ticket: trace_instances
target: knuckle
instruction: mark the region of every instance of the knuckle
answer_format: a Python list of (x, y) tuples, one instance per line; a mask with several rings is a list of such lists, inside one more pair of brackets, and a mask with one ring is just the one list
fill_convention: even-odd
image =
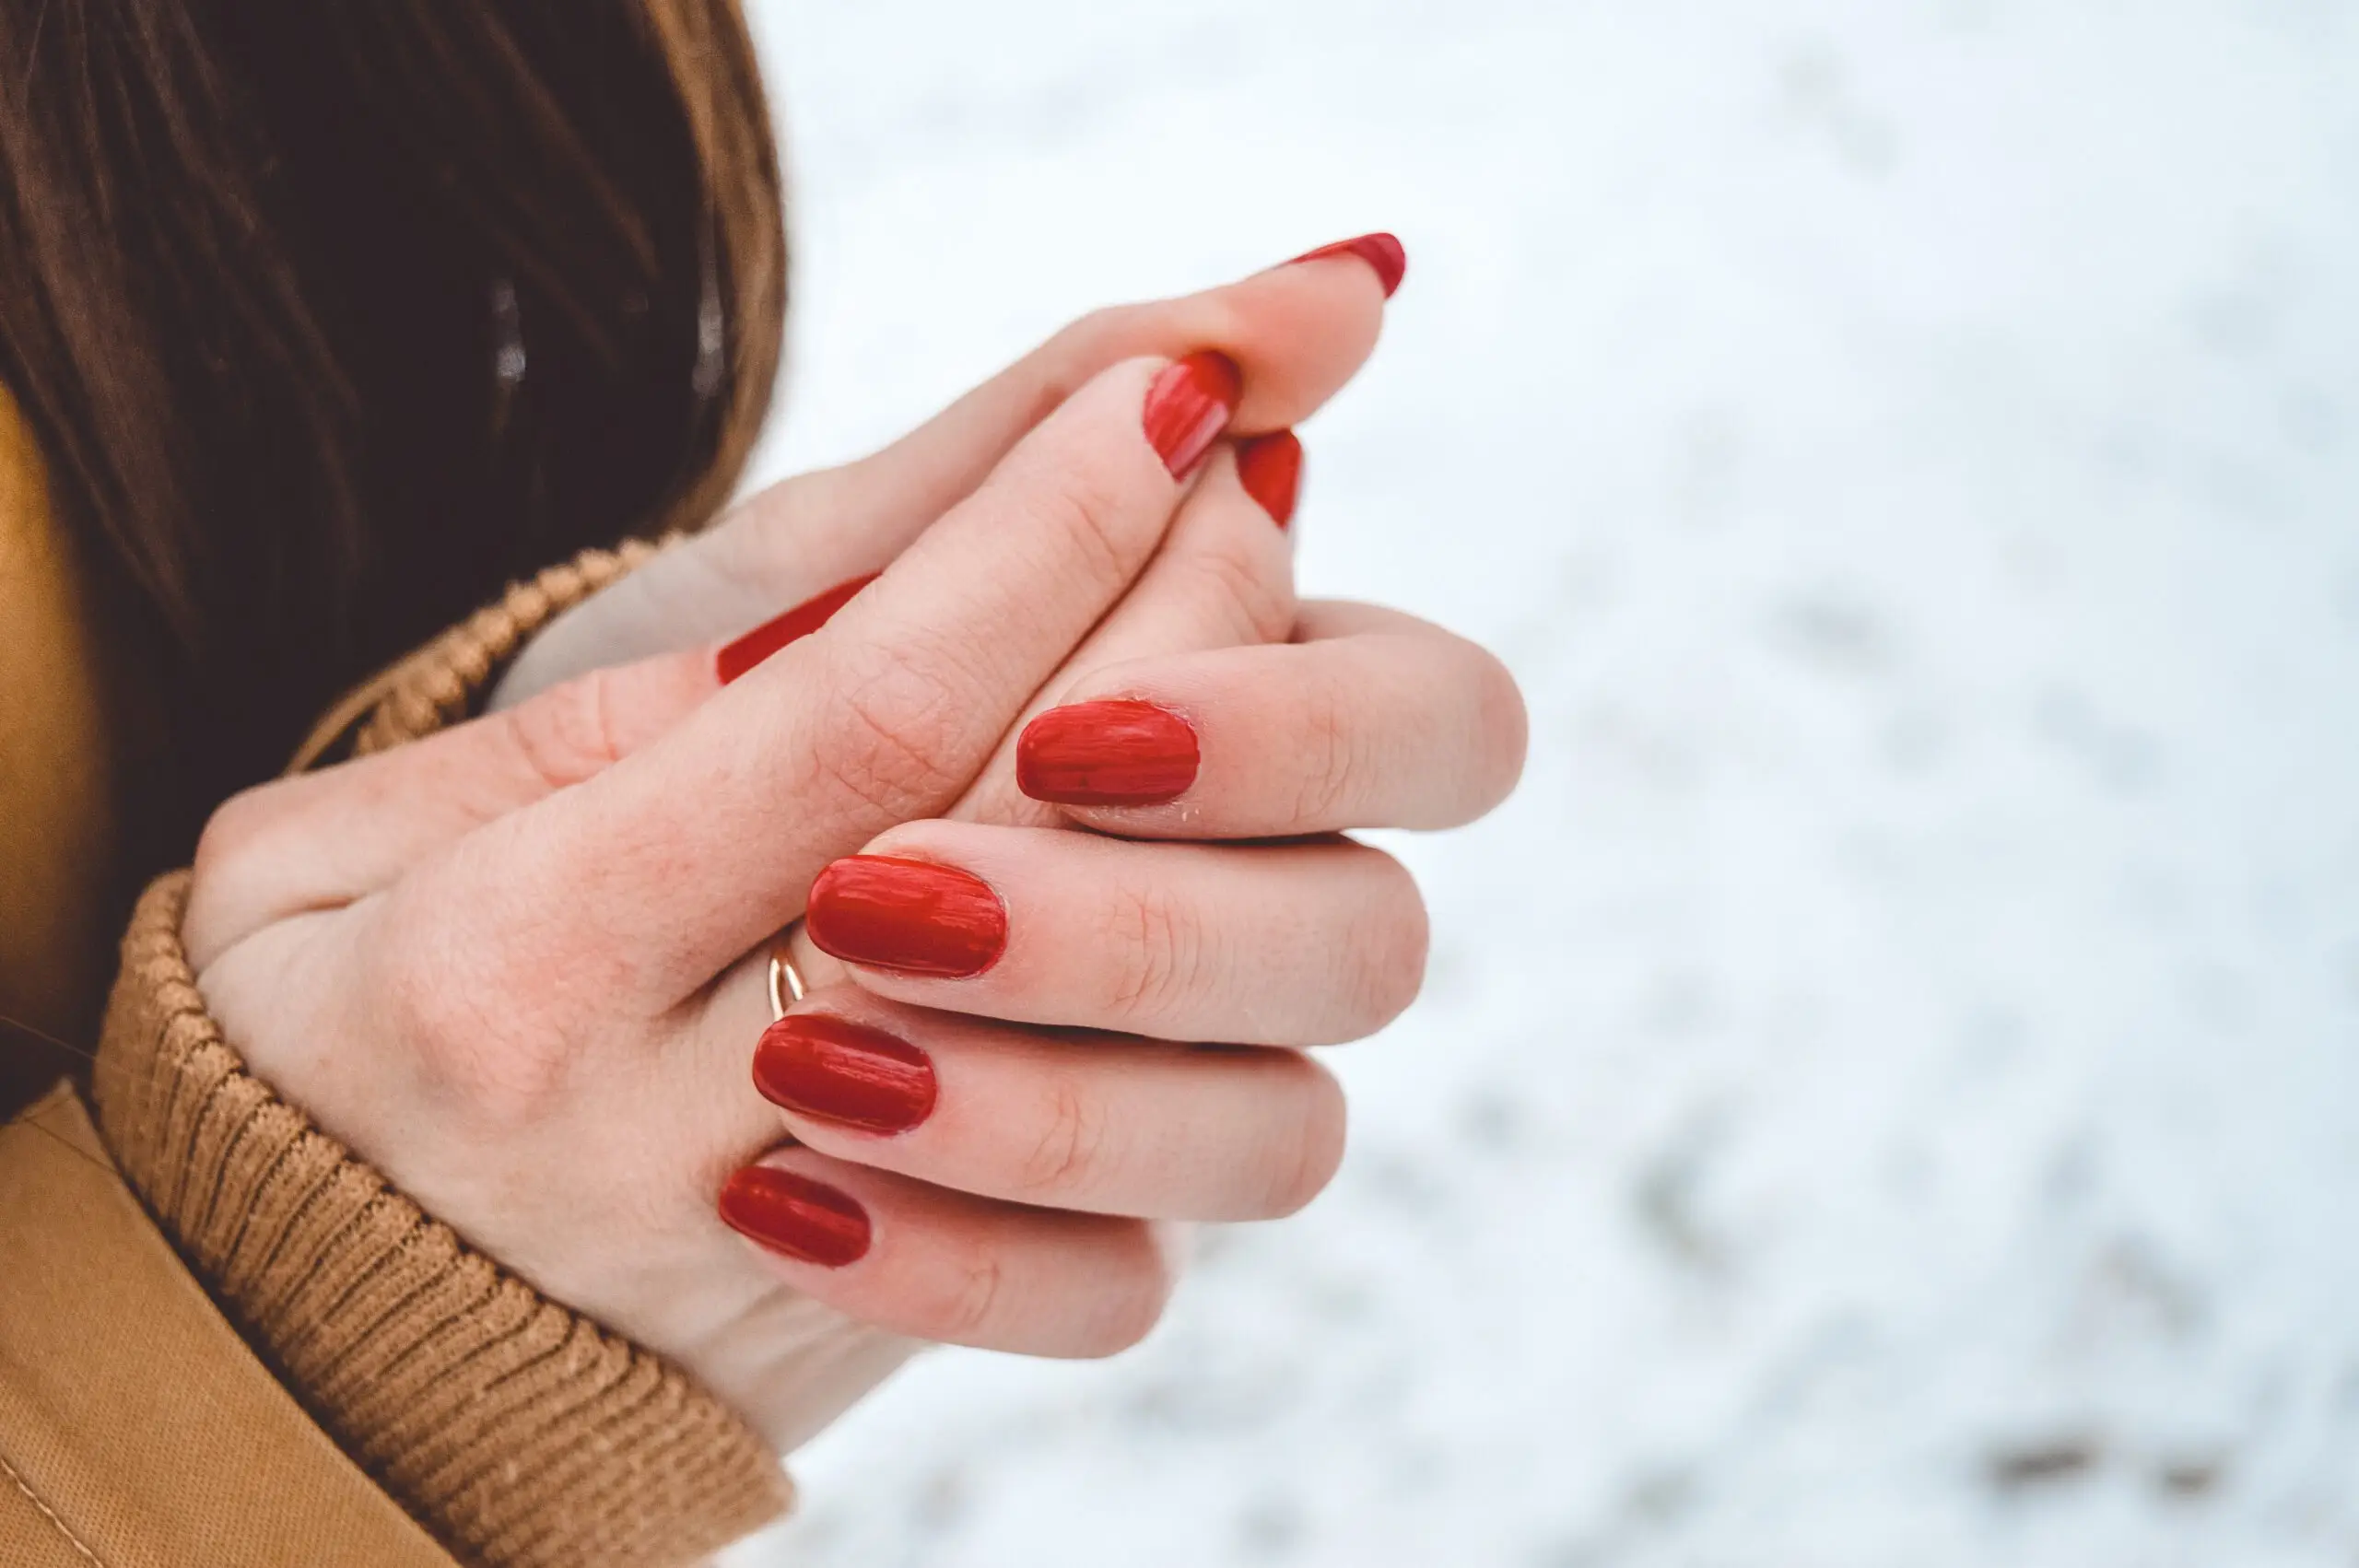
[(940, 672), (947, 667), (917, 646), (878, 650), (867, 668), (854, 671), (827, 700), (815, 762), (823, 785), (889, 824), (928, 815), (962, 788), (955, 760), (966, 748), (975, 707)]
[(487, 721), (501, 726), (502, 739), (531, 781), (550, 794), (585, 781), (613, 766), (624, 754), (615, 721), (613, 671), (600, 668), (569, 679), (516, 707), (495, 714)]
[(1268, 643), (1284, 639), (1294, 624), (1294, 603), (1289, 582), (1272, 570), (1272, 555), (1253, 549), (1247, 541), (1230, 534), (1190, 551), (1175, 562), (1203, 589), (1199, 596), (1218, 611), (1231, 635), (1240, 643)]
[(203, 828), (194, 854), (189, 899), (182, 919), (183, 944), (193, 965), (201, 972), (225, 950), (269, 920), (275, 890), (285, 875), (284, 857), (273, 857), (268, 851), (283, 816), (284, 790), (267, 785), (243, 790), (217, 807)]
[(940, 1297), (925, 1315), (924, 1337), (952, 1343), (970, 1343), (984, 1339), (995, 1322), (1006, 1287), (1006, 1264), (995, 1250), (985, 1246), (956, 1263)]
[(1134, 885), (1117, 890), (1107, 907), (1105, 933), (1113, 954), (1108, 1001), (1116, 1017), (1135, 1022), (1151, 1021), (1169, 1015), (1199, 988), (1212, 963), (1209, 931), (1192, 906), (1164, 889)]
[(1112, 590), (1127, 585), (1136, 563), (1118, 530), (1126, 509), (1120, 481), (1087, 462), (1067, 462), (1039, 475), (1025, 503), (1043, 533), (1042, 547), (1050, 558), (1078, 568), (1092, 584)]
[(1307, 829), (1347, 826), (1344, 817), (1360, 764), (1360, 746), (1350, 701), (1341, 686), (1322, 681), (1303, 695), (1299, 702), (1294, 728), (1301, 758), (1294, 802), (1294, 821)]
[(391, 920), (379, 948), (370, 1004), (381, 1011), (391, 1038), (403, 1043), (423, 1088), (478, 1126), (498, 1129), (537, 1126), (567, 1091), (574, 1055), (560, 1028), (517, 1028), (516, 1018), (544, 1014), (532, 1000), (528, 967), (465, 939), (456, 922), (403, 914)]
[(1066, 1194), (1088, 1186), (1102, 1169), (1105, 1158), (1106, 1123), (1099, 1108), (1078, 1083), (1067, 1078), (1050, 1085), (1039, 1108), (1039, 1127), (1015, 1173), (1019, 1192), (1035, 1198)]
[(279, 794), (273, 786), (265, 785), (245, 790), (227, 800), (214, 811), (202, 830), (194, 854), (194, 874), (199, 881), (228, 875), (239, 868), (266, 837), (278, 817)]

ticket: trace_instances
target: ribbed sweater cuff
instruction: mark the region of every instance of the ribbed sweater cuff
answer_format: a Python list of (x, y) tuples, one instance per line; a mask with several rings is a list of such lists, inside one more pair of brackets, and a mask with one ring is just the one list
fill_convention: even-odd
[[(189, 873), (163, 876), (143, 895), (127, 935), (92, 1084), (104, 1134), (122, 1168), (187, 1261), (255, 1348), (341, 1446), (461, 1560), (490, 1568), (662, 1568), (696, 1562), (779, 1515), (789, 1500), (788, 1482), (767, 1445), (737, 1416), (663, 1359), (538, 1293), (429, 1216), (248, 1071), (206, 1011), (180, 941)], [(430, 731), (463, 714), (533, 628), (636, 562), (609, 556), (611, 567), (523, 585), (394, 671), (358, 736), (355, 749), (377, 750)]]

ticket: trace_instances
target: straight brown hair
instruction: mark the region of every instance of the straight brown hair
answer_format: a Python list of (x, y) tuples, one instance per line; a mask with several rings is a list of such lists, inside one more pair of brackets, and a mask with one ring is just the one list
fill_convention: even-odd
[(144, 781), (126, 877), (184, 855), (203, 817), (227, 792), (275, 772), (310, 720), (341, 690), (523, 575), (584, 546), (703, 523), (734, 486), (766, 412), (780, 353), (786, 287), (780, 175), (754, 50), (734, 0), (6, 0), (0, 29), (0, 370), (42, 450), (61, 521), (99, 591), (108, 647), (131, 673)]

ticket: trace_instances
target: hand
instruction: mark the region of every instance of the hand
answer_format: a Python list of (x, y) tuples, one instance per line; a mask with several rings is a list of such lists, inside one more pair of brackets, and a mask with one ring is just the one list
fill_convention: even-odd
[[(934, 810), (1030, 691), (1057, 637), (1077, 638), (1153, 542), (1133, 491), (1170, 481), (1090, 459), (1084, 447), (1138, 445), (1090, 388), (835, 624), (716, 698), (709, 652), (608, 673), (420, 746), (247, 797), (209, 835), (187, 930), (209, 1000), (257, 1068), (431, 1207), (547, 1289), (687, 1363), (788, 1447), (895, 1362), (910, 1334), (1057, 1352), (1110, 1350), (1144, 1329), (1168, 1285), (1168, 1262), (1139, 1214), (1243, 1215), (1287, 1208), (1325, 1179), (1341, 1130), (1332, 1082), (1291, 1051), (1213, 1055), (941, 1018), (882, 1000), (898, 981), (875, 968), (814, 994), (797, 1014), (886, 1024), (928, 1055), (935, 1111), (898, 1139), (803, 1110), (790, 1119), (814, 1144), (765, 1164), (827, 1185), (866, 1226), (867, 1250), (841, 1267), (772, 1258), (765, 1275), (710, 1223), (706, 1204), (728, 1166), (772, 1141), (776, 1127), (742, 1086), (745, 1047), (766, 1018), (757, 964), (710, 974), (795, 908), (812, 870), (898, 816)], [(1379, 1023), (1413, 991), (1423, 932), (1413, 888), (1381, 858), (1335, 844), (1165, 883), (1152, 867), (1179, 849), (1127, 847), (1135, 863), (969, 862), (1003, 885), (1010, 936), (975, 1011), (1145, 1026), (1186, 1037), (1327, 1038)], [(1309, 813), (1240, 785), (1235, 746), (1254, 730), (1189, 700), (1221, 694), (1221, 658), (1132, 664), (1142, 690), (1167, 694), (1203, 737), (1203, 776), (1176, 805), (1104, 816), (1112, 831), (1170, 832), (1172, 821), (1309, 824), (1468, 815), (1504, 788), (1520, 747), (1520, 709), (1489, 661), (1430, 628), (1314, 610), (1305, 619), (1344, 636), (1262, 652), (1333, 721), (1298, 775), (1331, 779)], [(1048, 692), (1077, 691), (1135, 653), (1272, 636), (1290, 614), (1270, 527), (1217, 454), (1159, 556)], [(1260, 1012), (1235, 994), (1273, 976), (1209, 965), (1147, 992), (1117, 977), (1146, 968), (1177, 976), (1148, 929), (1101, 926), (1088, 901), (1112, 891), (1121, 908), (1168, 907), (1232, 953), (1254, 945), (1234, 906), (1276, 899), (1309, 924), (1375, 938), (1273, 970), (1310, 1005), (1258, 1031), (1218, 1026)], [(1401, 741), (1463, 725), (1468, 698), (1485, 717), (1461, 778), (1400, 789)], [(1372, 716), (1319, 692), (1404, 656), (1458, 672)], [(989, 821), (1017, 814), (1007, 743), (958, 811)], [(1040, 921), (1079, 915), (1062, 978), (1039, 964)], [(1074, 603), (1027, 595), (1005, 570), (1012, 548), (1034, 588), (1077, 588)], [(997, 1190), (1085, 1211), (1059, 1213), (975, 1198)], [(1052, 848), (1126, 847), (1066, 834)]]
[[(686, 1363), (788, 1445), (904, 1349), (789, 1297), (712, 1219), (711, 1196), (729, 1168), (775, 1141), (776, 1122), (745, 1085), (745, 1053), (762, 1026), (758, 966), (736, 959), (797, 912), (814, 872), (886, 825), (950, 805), (1032, 694), (1141, 571), (1183, 493), (1141, 435), (1150, 363), (1110, 370), (1009, 452), (997, 474), (828, 630), (717, 696), (710, 650), (587, 677), (492, 720), (353, 766), (273, 786), (224, 808), (202, 848), (185, 934), (210, 1004), (256, 1068), (435, 1211), (546, 1289)], [(1344, 298), (1366, 343), (1378, 305), (1367, 279), (1330, 266), (1285, 281)], [(1226, 459), (1216, 459), (1201, 495), (1247, 506)]]
[[(761, 1162), (794, 1180), (734, 1182), (748, 1233), (781, 1247), (774, 1267), (803, 1292), (872, 1322), (901, 1317), (906, 1293), (938, 1267), (926, 1221), (950, 1231), (968, 1194), (1108, 1215), (1250, 1220), (1290, 1213), (1325, 1187), (1342, 1150), (1342, 1104), (1332, 1079), (1297, 1047), (1358, 1038), (1389, 1022), (1414, 997), (1426, 956), (1423, 910), (1397, 862), (1339, 836), (1352, 826), (1451, 826), (1485, 813), (1511, 789), (1522, 763), (1526, 716), (1505, 669), (1481, 649), (1412, 617), (1359, 604), (1303, 606), (1300, 643), (1156, 656), (1111, 663), (1076, 677), (1017, 742), (1015, 773), (1033, 800), (1055, 799), (1090, 835), (1014, 826), (1002, 768), (950, 819), (904, 824), (821, 874), (808, 910), (811, 933), (849, 965), (765, 1034), (755, 1075), (799, 1144)], [(815, 1178), (867, 1211), (906, 1210), (920, 1223), (875, 1232), (857, 1270), (833, 1262), (825, 1226), (794, 1212)], [(1198, 756), (1195, 766), (1162, 769), (1136, 804), (1110, 801), (1143, 773), (1142, 757)], [(956, 905), (980, 886), (973, 921), (903, 919), (926, 898)], [(975, 1297), (1013, 1283), (986, 1272), (960, 1313), (988, 1322)], [(1065, 1287), (1085, 1303), (1092, 1281), (1076, 1275)]]

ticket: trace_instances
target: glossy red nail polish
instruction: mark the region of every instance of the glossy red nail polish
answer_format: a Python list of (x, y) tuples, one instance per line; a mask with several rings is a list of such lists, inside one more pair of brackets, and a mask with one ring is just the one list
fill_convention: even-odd
[(1302, 457), (1302, 444), (1291, 430), (1282, 430), (1239, 442), (1235, 452), (1240, 484), (1282, 530), (1288, 526), (1296, 506), (1299, 489)]
[(1184, 477), (1202, 459), (1228, 421), (1241, 397), (1241, 375), (1236, 364), (1223, 354), (1209, 350), (1193, 353), (1168, 366), (1150, 384), (1142, 416), (1145, 435), (1174, 477)]
[(730, 684), (792, 642), (818, 630), (854, 596), (881, 574), (872, 573), (839, 584), (769, 620), (723, 647), (716, 656), (716, 673), (722, 685)]
[(1182, 717), (1155, 704), (1134, 700), (1103, 700), (1049, 708), (1027, 724), (1019, 739), (1016, 761), (1018, 786), (1027, 796), (1047, 802), (1074, 805), (1141, 805), (1168, 802), (1185, 791), (1197, 776), (1201, 756), (1197, 732)]
[(988, 883), (962, 870), (932, 862), (893, 857), (854, 856), (832, 861), (814, 883), (805, 915), (805, 930), (816, 946), (841, 960), (914, 975), (961, 977), (980, 974), (998, 959), (1006, 943), (1006, 910)]
[(840, 1190), (790, 1171), (757, 1164), (740, 1169), (726, 1181), (716, 1204), (723, 1223), (763, 1246), (798, 1259), (829, 1268), (839, 1268), (858, 1260), (867, 1253), (872, 1238), (869, 1216), (858, 1202)]
[(1292, 259), (1298, 263), (1347, 253), (1356, 255), (1373, 268), (1378, 275), (1385, 298), (1391, 298), (1402, 280), (1406, 266), (1405, 249), (1400, 240), (1389, 232), (1376, 232), (1322, 246)]
[(886, 1031), (837, 1017), (816, 1013), (790, 1015), (769, 1025), (757, 1047), (752, 1071), (756, 1087), (770, 1102), (805, 1117), (878, 1133), (899, 1133), (920, 1125), (933, 1110), (938, 1088), (931, 1062), (925, 1052)]

